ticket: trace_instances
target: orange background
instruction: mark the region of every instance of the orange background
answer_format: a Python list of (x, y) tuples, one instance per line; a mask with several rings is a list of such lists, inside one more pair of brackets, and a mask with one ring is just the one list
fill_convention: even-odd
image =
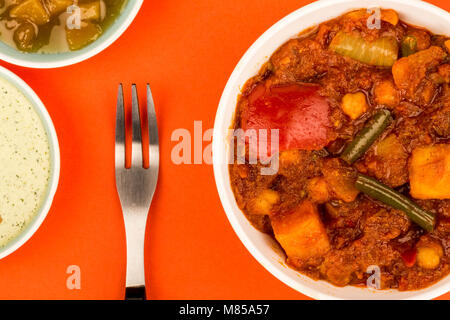
[[(174, 165), (170, 158), (171, 149), (177, 143), (171, 141), (171, 133), (177, 128), (185, 128), (193, 132), (194, 120), (202, 120), (204, 130), (212, 127), (220, 96), (230, 74), (245, 51), (264, 31), (281, 18), (311, 1), (299, 0), (163, 0), (146, 0), (138, 16), (122, 37), (106, 50), (95, 57), (74, 66), (51, 70), (33, 70), (1, 63), (24, 79), (42, 99), (54, 121), (61, 148), (61, 173), (60, 184), (51, 211), (40, 229), (22, 248), (0, 261), (0, 299), (121, 299), (124, 294), (125, 268), (125, 236), (121, 210), (115, 188), (114, 167), (114, 132), (117, 85), (122, 81), (129, 96), (131, 83), (138, 83), (143, 94), (145, 82), (151, 83), (159, 121), (162, 162), (158, 187), (150, 213), (147, 238), (146, 263), (148, 294), (151, 299), (303, 299), (307, 297), (291, 289), (269, 274), (250, 254), (240, 242), (228, 222), (219, 200), (214, 181), (212, 165)], [(68, 265), (78, 265), (81, 269), (81, 290), (67, 290), (66, 285)], [(449, 11), (449, 0), (431, 0), (435, 4)]]

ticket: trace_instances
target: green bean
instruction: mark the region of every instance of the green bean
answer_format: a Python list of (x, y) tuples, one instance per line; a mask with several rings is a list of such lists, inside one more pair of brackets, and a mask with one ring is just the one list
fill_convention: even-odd
[(358, 190), (379, 201), (391, 207), (403, 211), (414, 222), (426, 230), (430, 232), (434, 229), (435, 223), (435, 216), (431, 213), (423, 209), (410, 199), (396, 191), (376, 180), (363, 174), (359, 174), (355, 185)]
[(374, 115), (364, 127), (357, 135), (351, 143), (346, 147), (341, 156), (341, 158), (349, 164), (352, 164), (362, 156), (370, 147), (382, 133), (391, 122), (392, 118), (390, 111), (385, 109), (381, 109)]

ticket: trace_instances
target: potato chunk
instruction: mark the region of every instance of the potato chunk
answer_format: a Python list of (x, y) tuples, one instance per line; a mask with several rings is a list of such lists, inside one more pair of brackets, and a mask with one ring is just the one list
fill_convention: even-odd
[(395, 83), (398, 88), (405, 91), (406, 97), (416, 102), (423, 104), (429, 104), (435, 93), (436, 89), (432, 81), (426, 78), (427, 72), (431, 69), (437, 67), (442, 60), (446, 57), (446, 54), (440, 47), (432, 46), (428, 49), (420, 51), (407, 57), (402, 58), (395, 63), (392, 68), (392, 72)]
[(324, 203), (329, 200), (329, 193), (327, 184), (324, 178), (322, 177), (316, 177), (308, 181), (307, 188), (308, 194), (312, 201), (318, 203)]
[(74, 0), (44, 0), (44, 4), (48, 11), (50, 15), (50, 17), (53, 17), (67, 10), (68, 7), (74, 4)]
[(327, 233), (323, 225), (316, 207), (309, 201), (303, 201), (300, 205), (294, 212), (286, 215), (277, 215), (272, 218), (272, 225), (274, 232), (276, 238), (285, 251), (288, 257), (306, 260), (324, 255), (330, 249), (330, 245)]
[(385, 138), (374, 145), (374, 148), (368, 152), (364, 158), (364, 162), (368, 172), (375, 177), (391, 187), (398, 187), (408, 182), (408, 161), (409, 155), (405, 150), (398, 137), (394, 134), (390, 134)]
[(358, 118), (364, 113), (368, 110), (368, 105), (366, 100), (366, 96), (362, 92), (358, 92), (353, 94), (347, 94), (343, 97), (341, 105), (343, 112), (347, 115), (353, 120)]
[(25, 0), (13, 8), (10, 12), (10, 16), (13, 18), (17, 18), (25, 20), (30, 20), (38, 25), (42, 25), (48, 23), (50, 19), (50, 17), (40, 0)]
[(79, 6), (81, 10), (81, 19), (87, 21), (99, 21), (101, 18), (101, 6), (100, 1), (95, 1), (85, 4), (80, 4)]
[[(93, 2), (79, 4), (78, 6), (81, 12), (81, 20), (88, 21), (99, 21), (101, 18), (101, 5), (100, 0), (92, 1)], [(67, 10), (68, 7), (74, 4), (74, 0), (44, 0), (45, 8), (46, 6), (51, 18)]]
[(285, 166), (294, 165), (298, 164), (302, 159), (302, 155), (301, 151), (296, 149), (291, 149), (293, 150), (288, 150), (280, 152), (279, 159), (281, 166)]
[(266, 215), (270, 214), (273, 205), (279, 202), (279, 194), (275, 191), (270, 189), (266, 189), (261, 192), (257, 197), (249, 202), (249, 209), (251, 214), (257, 214)]
[(347, 167), (343, 162), (336, 158), (324, 160), (322, 172), (331, 194), (331, 196), (346, 202), (352, 202), (355, 200), (359, 193), (358, 189), (356, 189), (355, 184), (356, 177), (352, 169)]
[(414, 198), (421, 199), (450, 199), (450, 145), (441, 144), (439, 145), (420, 147), (414, 149), (410, 160), (409, 173), (411, 189), (411, 194)]
[(395, 26), (398, 24), (399, 18), (399, 17), (396, 11), (391, 9), (382, 9), (381, 12), (381, 20), (385, 21)]
[(71, 30), (66, 28), (67, 41), (71, 50), (78, 50), (84, 47), (99, 38), (102, 33), (102, 30), (100, 26), (91, 22), (83, 21), (80, 29), (73, 29)]
[(444, 43), (447, 50), (447, 52), (449, 52), (450, 54), (450, 39), (448, 40), (446, 40), (445, 43)]
[(438, 67), (438, 73), (442, 78), (444, 82), (449, 83), (450, 81), (450, 64), (443, 64)]
[(400, 102), (400, 96), (392, 80), (385, 80), (376, 84), (374, 88), (374, 96), (375, 102), (379, 105), (385, 105), (391, 107), (396, 107)]
[[(397, 25), (399, 20), (398, 14), (394, 10), (390, 9), (382, 9), (380, 13), (381, 13), (381, 20), (385, 21), (393, 25)], [(360, 9), (349, 12), (344, 16), (353, 20), (358, 20), (362, 19), (367, 20), (371, 14), (366, 10), (368, 9)]]

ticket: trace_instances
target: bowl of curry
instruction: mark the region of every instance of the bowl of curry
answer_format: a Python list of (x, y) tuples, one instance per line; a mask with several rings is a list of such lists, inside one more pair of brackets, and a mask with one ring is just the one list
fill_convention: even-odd
[(214, 172), (220, 198), (229, 220), (240, 239), (255, 258), (271, 273), (290, 287), (316, 299), (432, 299), (450, 291), (450, 131), (450, 38), (447, 34), (450, 13), (422, 1), (361, 1), (339, 0), (335, 1), (318, 1), (291, 14), (276, 24), (259, 38), (242, 58), (230, 78), (222, 96), (216, 117), (213, 144)]

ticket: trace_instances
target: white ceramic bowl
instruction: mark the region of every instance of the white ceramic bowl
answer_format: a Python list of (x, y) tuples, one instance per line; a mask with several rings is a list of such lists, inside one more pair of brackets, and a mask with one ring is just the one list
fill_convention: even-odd
[(228, 167), (229, 148), (227, 131), (231, 125), (238, 97), (240, 90), (247, 80), (258, 73), (260, 68), (274, 52), (278, 48), (289, 39), (295, 37), (300, 31), (340, 15), (353, 9), (378, 7), (395, 9), (399, 14), (401, 19), (412, 24), (422, 26), (435, 33), (446, 34), (450, 23), (450, 13), (425, 2), (417, 0), (321, 0), (304, 7), (292, 13), (277, 23), (261, 36), (251, 47), (242, 58), (231, 75), (223, 93), (216, 116), (214, 129), (213, 148), (214, 174), (220, 198), (228, 218), (231, 224), (241, 241), (255, 258), (272, 274), (287, 285), (304, 294), (317, 299), (432, 299), (450, 291), (450, 276), (430, 287), (422, 290), (405, 292), (400, 292), (396, 290), (374, 290), (349, 286), (342, 288), (336, 287), (324, 281), (315, 281), (289, 268), (284, 264), (285, 256), (271, 237), (260, 232), (253, 228), (238, 207), (231, 189)]
[(4, 78), (17, 88), (31, 103), (41, 120), (43, 124), (47, 134), (50, 147), (50, 162), (51, 166), (49, 182), (47, 188), (47, 193), (44, 201), (43, 201), (39, 210), (33, 218), (20, 234), (5, 245), (7, 246), (0, 248), (0, 259), (1, 259), (14, 252), (30, 239), (40, 226), (46, 217), (50, 209), (58, 184), (60, 172), (60, 155), (58, 139), (51, 119), (44, 105), (34, 91), (21, 79), (13, 73), (2, 67), (0, 67), (0, 78)]
[(122, 12), (108, 29), (94, 42), (82, 49), (75, 51), (51, 54), (25, 53), (11, 47), (0, 41), (0, 59), (19, 66), (34, 68), (54, 68), (72, 65), (90, 58), (104, 50), (119, 38), (125, 31), (133, 21), (143, 4), (143, 0), (128, 0)]

